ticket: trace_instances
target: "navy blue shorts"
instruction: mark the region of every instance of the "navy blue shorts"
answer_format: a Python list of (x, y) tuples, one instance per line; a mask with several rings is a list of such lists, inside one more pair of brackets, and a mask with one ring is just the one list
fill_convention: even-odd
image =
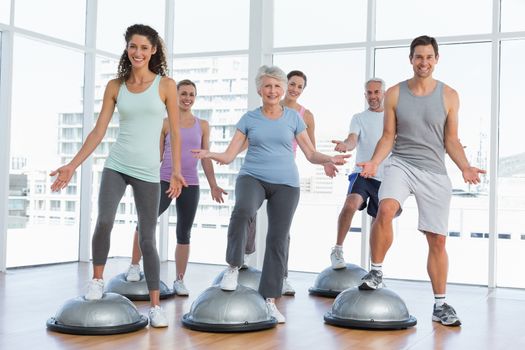
[(359, 194), (363, 199), (363, 203), (359, 209), (360, 211), (367, 208), (367, 213), (371, 216), (375, 218), (377, 214), (379, 204), (378, 193), (381, 182), (375, 179), (369, 178), (365, 178), (359, 175), (359, 173), (353, 173), (348, 176), (349, 181), (349, 185), (347, 194)]

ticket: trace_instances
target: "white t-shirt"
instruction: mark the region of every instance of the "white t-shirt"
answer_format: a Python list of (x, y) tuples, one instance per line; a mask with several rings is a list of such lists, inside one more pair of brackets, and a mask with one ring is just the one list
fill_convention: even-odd
[[(349, 134), (357, 134), (357, 139), (356, 154), (355, 159), (356, 163), (370, 160), (372, 157), (377, 143), (381, 137), (383, 132), (383, 128), (384, 112), (374, 112), (367, 109), (364, 111), (353, 116), (350, 125)], [(383, 175), (383, 161), (378, 168), (377, 174), (373, 177), (378, 181), (382, 181)], [(353, 172), (361, 172), (361, 167), (356, 166)]]

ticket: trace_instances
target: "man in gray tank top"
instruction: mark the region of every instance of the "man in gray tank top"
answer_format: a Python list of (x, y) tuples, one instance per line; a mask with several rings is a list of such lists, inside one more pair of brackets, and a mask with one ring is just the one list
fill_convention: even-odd
[(402, 212), (402, 204), (410, 194), (414, 195), (417, 203), (419, 216), (418, 229), (425, 234), (429, 247), (427, 267), (435, 299), (432, 320), (447, 326), (459, 326), (461, 322), (453, 308), (445, 302), (445, 298), (448, 267), (448, 258), (445, 246), (451, 193), (451, 183), (447, 174), (444, 159), (446, 151), (461, 171), (466, 183), (477, 184), (480, 180), (479, 175), (486, 172), (469, 164), (458, 138), (458, 118), (459, 100), (457, 92), (445, 84), (433, 78), (432, 74), (439, 57), (437, 42), (433, 37), (422, 36), (412, 40), (409, 57), (414, 71), (413, 77), (388, 89), (385, 96), (384, 127), (382, 136), (377, 145), (371, 160), (357, 164), (363, 168), (361, 175), (365, 177), (375, 176), (379, 164), (392, 152), (391, 156), (385, 163), (385, 175), (379, 191), (380, 204), (377, 216), (373, 225), (370, 240), (372, 269), (363, 279), (360, 289), (374, 290), (382, 287), (382, 264), (393, 240), (392, 220)]

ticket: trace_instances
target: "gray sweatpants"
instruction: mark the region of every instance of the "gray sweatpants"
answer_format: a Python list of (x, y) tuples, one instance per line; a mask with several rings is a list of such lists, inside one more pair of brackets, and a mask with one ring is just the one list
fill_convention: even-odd
[(289, 239), (289, 232), (294, 214), (299, 200), (300, 188), (286, 185), (268, 183), (247, 175), (242, 175), (237, 178), (235, 191), (236, 201), (230, 220), (228, 231), (228, 242), (226, 256), (226, 260), (229, 265), (240, 267), (243, 263), (243, 257), (245, 250), (247, 234), (249, 222), (266, 198), (267, 199), (268, 229), (266, 240), (266, 248), (259, 288), (259, 293), (265, 298), (273, 298), (281, 296), (283, 279), (285, 273)]
[(127, 185), (131, 185), (133, 192), (138, 218), (139, 243), (143, 258), (144, 272), (147, 284), (149, 290), (160, 290), (160, 264), (156, 245), (155, 232), (156, 228), (160, 193), (160, 183), (147, 182), (104, 167), (102, 174), (98, 202), (98, 217), (92, 241), (93, 265), (105, 265), (110, 247), (110, 236), (119, 202), (124, 194)]

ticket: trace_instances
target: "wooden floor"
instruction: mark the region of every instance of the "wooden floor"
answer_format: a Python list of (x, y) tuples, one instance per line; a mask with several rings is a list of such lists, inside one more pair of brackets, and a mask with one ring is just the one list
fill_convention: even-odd
[[(477, 349), (525, 349), (525, 291), (504, 289), (490, 290), (484, 287), (450, 285), (448, 292), (448, 300), (456, 309), (463, 322), (463, 326), (459, 328), (447, 328), (430, 321), (433, 299), (429, 284), (422, 282), (388, 281), (388, 286), (395, 291), (405, 300), (410, 312), (418, 321), (417, 327), (398, 331), (377, 331), (355, 330), (330, 326), (323, 322), (323, 314), (331, 308), (332, 299), (310, 296), (307, 291), (315, 279), (315, 274), (290, 272), (290, 280), (298, 292), (295, 297), (284, 297), (278, 300), (278, 306), (287, 319), (287, 323), (265, 331), (237, 334), (227, 334), (198, 332), (184, 328), (180, 322), (182, 315), (188, 312), (192, 302), (211, 282), (224, 266), (190, 264), (185, 282), (191, 293), (190, 297), (176, 297), (162, 301), (170, 319), (170, 326), (164, 329), (147, 328), (129, 334), (106, 336), (78, 336), (55, 333), (46, 329), (46, 320), (55, 314), (64, 301), (83, 293), (85, 284), (91, 273), (91, 265), (86, 263), (71, 263), (41, 267), (12, 269), (0, 274), (0, 350), (51, 349), (232, 349)], [(106, 269), (106, 279), (124, 271), (130, 262), (126, 259), (110, 259)], [(175, 275), (173, 262), (162, 263), (161, 278), (170, 286)], [(148, 302), (136, 302), (139, 312), (147, 314)]]

